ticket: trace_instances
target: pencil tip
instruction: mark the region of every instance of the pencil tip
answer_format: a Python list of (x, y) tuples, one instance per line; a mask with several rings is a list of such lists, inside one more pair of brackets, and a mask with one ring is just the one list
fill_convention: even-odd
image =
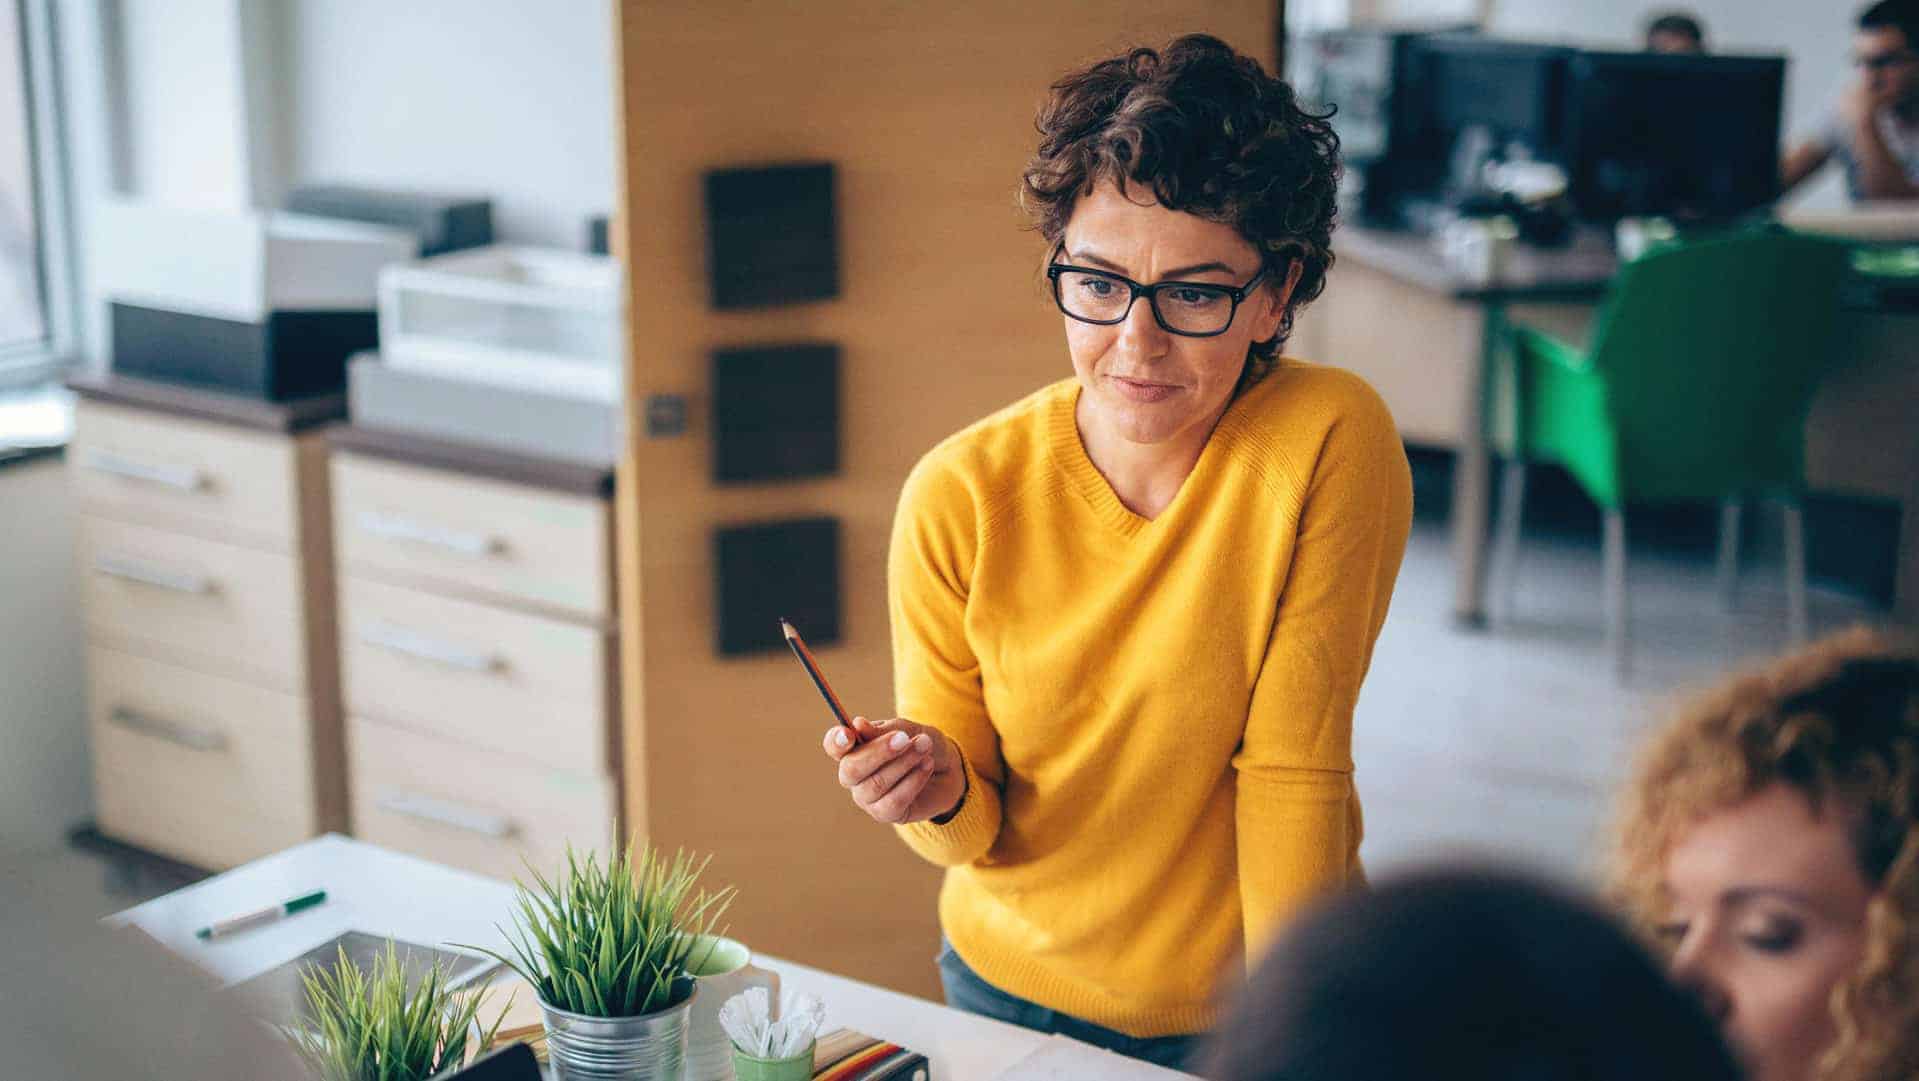
[(797, 631), (789, 621), (782, 617), (779, 620), (784, 636), (790, 639), (797, 635)]

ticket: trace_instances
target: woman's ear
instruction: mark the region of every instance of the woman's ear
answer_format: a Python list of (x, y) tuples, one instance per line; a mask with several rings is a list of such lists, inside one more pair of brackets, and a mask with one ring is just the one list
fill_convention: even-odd
[(1289, 261), (1284, 281), (1261, 285), (1260, 294), (1268, 302), (1255, 328), (1254, 342), (1266, 342), (1272, 340), (1279, 332), (1285, 312), (1302, 274), (1302, 267), (1298, 259)]

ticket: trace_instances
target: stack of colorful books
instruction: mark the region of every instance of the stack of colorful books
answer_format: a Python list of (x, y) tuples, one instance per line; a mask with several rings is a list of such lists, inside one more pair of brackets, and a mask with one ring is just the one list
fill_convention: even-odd
[(817, 1041), (814, 1064), (814, 1081), (929, 1081), (930, 1073), (926, 1058), (921, 1054), (850, 1029), (840, 1029), (823, 1035)]

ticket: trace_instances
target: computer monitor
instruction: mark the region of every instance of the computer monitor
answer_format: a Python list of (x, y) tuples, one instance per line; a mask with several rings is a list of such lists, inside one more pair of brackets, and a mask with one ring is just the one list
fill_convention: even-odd
[(1514, 143), (1523, 144), (1534, 157), (1552, 159), (1559, 151), (1562, 139), (1562, 100), (1567, 64), (1573, 52), (1565, 47), (1499, 40), (1472, 35), (1434, 35), (1418, 42), (1420, 76), (1428, 90), (1428, 144), (1423, 151), (1444, 160), (1461, 134), (1476, 127), (1491, 136), (1495, 147), (1502, 150)]
[(1571, 59), (1567, 91), (1565, 157), (1572, 200), (1580, 217), (1594, 222), (1654, 214), (1692, 222), (1727, 220), (1768, 204), (1777, 197), (1784, 58), (1582, 51)]
[(1288, 78), (1305, 109), (1335, 111), (1330, 122), (1340, 138), (1341, 159), (1349, 166), (1366, 166), (1395, 156), (1398, 146), (1418, 120), (1415, 114), (1429, 95), (1410, 58), (1420, 41), (1438, 34), (1470, 34), (1477, 31), (1466, 23), (1425, 26), (1369, 26), (1334, 28), (1303, 34), (1288, 47)]
[(1446, 24), (1354, 27), (1322, 30), (1300, 36), (1288, 49), (1288, 76), (1304, 107), (1315, 111), (1334, 110), (1330, 122), (1339, 139), (1348, 184), (1359, 189), (1359, 213), (1363, 219), (1378, 225), (1397, 225), (1401, 197), (1433, 188), (1443, 176), (1443, 161), (1423, 149), (1431, 98), (1418, 48), (1420, 42), (1437, 34), (1470, 34), (1476, 32), (1470, 24)]

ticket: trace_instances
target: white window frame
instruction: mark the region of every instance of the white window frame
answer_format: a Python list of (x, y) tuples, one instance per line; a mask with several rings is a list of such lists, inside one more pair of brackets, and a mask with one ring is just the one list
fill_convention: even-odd
[(79, 308), (69, 166), (64, 141), (65, 126), (57, 67), (53, 3), (49, 0), (0, 0), (18, 6), (24, 48), (30, 146), (30, 168), (39, 260), (39, 275), (46, 333), (37, 342), (0, 348), (0, 390), (55, 379), (71, 368), (77, 356)]

